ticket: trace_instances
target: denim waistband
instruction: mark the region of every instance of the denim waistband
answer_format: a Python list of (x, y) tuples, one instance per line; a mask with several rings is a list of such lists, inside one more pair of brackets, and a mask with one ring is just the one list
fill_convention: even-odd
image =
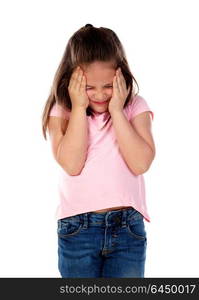
[(101, 213), (89, 212), (81, 214), (79, 214), (80, 221), (83, 223), (83, 228), (87, 228), (88, 226), (88, 224), (104, 224), (105, 226), (112, 225), (114, 224), (112, 223), (116, 223), (116, 225), (119, 225), (125, 228), (128, 221), (128, 219), (132, 217), (136, 212), (140, 214), (137, 210), (132, 207), (130, 208), (125, 208), (117, 210), (113, 210), (106, 212)]

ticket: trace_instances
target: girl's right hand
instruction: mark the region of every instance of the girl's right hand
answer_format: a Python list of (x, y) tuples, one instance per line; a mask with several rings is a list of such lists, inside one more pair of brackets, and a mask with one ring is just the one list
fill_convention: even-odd
[(78, 66), (73, 72), (71, 76), (70, 81), (68, 86), (68, 90), (70, 98), (72, 103), (72, 107), (82, 107), (86, 109), (88, 107), (89, 103), (89, 99), (88, 97), (85, 89), (86, 85), (86, 79), (84, 74), (83, 76), (83, 72), (82, 69)]

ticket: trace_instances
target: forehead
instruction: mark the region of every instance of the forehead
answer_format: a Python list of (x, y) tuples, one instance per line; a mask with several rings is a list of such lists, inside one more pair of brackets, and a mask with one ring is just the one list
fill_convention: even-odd
[(99, 84), (104, 84), (111, 83), (115, 74), (115, 69), (113, 65), (113, 63), (108, 62), (95, 62), (88, 65), (81, 65), (81, 67), (83, 70), (86, 77), (87, 83), (87, 85), (93, 85), (91, 86), (101, 83)]

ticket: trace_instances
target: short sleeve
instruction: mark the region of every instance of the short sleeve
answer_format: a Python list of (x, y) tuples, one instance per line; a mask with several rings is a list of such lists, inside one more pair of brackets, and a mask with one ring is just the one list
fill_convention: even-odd
[(52, 107), (50, 111), (49, 116), (53, 116), (60, 117), (65, 119), (69, 119), (70, 113), (70, 111), (65, 109), (60, 105), (57, 103), (55, 103)]
[(154, 113), (151, 109), (146, 100), (142, 97), (138, 95), (136, 97), (135, 95), (133, 102), (129, 104), (128, 109), (128, 114), (129, 120), (131, 120), (137, 115), (143, 112), (148, 111), (149, 111), (153, 121), (154, 117)]

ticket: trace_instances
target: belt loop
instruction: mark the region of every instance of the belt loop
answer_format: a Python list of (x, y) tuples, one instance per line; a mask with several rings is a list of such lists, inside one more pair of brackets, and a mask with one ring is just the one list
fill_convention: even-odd
[(122, 212), (122, 228), (126, 227), (127, 225), (126, 226), (127, 218), (127, 211), (125, 208)]
[(85, 230), (88, 226), (88, 213), (84, 213), (83, 216), (83, 228), (85, 228)]

